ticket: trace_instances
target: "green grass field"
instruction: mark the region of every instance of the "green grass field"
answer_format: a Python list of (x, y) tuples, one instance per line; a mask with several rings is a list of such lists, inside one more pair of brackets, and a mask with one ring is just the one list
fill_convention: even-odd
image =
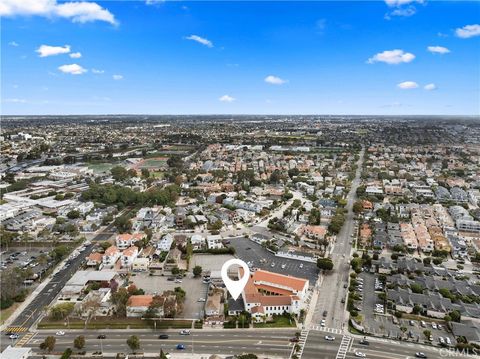
[(94, 164), (90, 164), (89, 163), (88, 168), (93, 170), (95, 174), (96, 173), (102, 173), (110, 171), (111, 168), (115, 166), (114, 164), (110, 163), (96, 163)]

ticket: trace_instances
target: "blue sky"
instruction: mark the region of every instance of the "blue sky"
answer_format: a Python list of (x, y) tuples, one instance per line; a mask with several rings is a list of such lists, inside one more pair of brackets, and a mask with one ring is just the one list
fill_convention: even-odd
[(237, 2), (103, 1), (75, 3), (52, 0), (0, 0), (0, 14), (2, 18), (1, 47), (2, 114), (338, 114), (419, 114), (480, 115), (480, 2), (463, 2), (394, 0), (361, 2)]

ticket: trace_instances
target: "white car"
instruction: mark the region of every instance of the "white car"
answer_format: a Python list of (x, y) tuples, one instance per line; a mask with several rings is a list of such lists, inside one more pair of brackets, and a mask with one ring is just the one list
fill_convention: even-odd
[(321, 324), (322, 327), (325, 327), (326, 325), (325, 319), (322, 319)]
[(59, 336), (64, 336), (65, 334), (65, 332), (63, 331), (60, 331), (56, 332), (56, 335)]
[(355, 352), (355, 356), (357, 357), (366, 358), (366, 354), (361, 352)]
[(330, 341), (334, 341), (335, 339), (335, 337), (328, 335), (327, 334), (324, 338), (325, 340)]
[(178, 333), (181, 335), (190, 335), (190, 330), (185, 329), (183, 330), (182, 330)]
[(432, 323), (432, 327), (433, 329), (437, 329), (437, 327), (436, 323)]
[(196, 301), (200, 302), (204, 302), (207, 300), (204, 298), (200, 298)]

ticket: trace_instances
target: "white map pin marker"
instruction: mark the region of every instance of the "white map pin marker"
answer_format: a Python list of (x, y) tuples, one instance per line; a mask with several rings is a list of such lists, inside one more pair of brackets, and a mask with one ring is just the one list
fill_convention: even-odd
[[(250, 275), (250, 271), (248, 265), (243, 261), (239, 259), (234, 258), (229, 260), (223, 264), (221, 271), (221, 275), (224, 283), (225, 283), (227, 289), (235, 301), (239, 297), (248, 281)], [(228, 276), (228, 270), (230, 266), (234, 265), (234, 264), (238, 265), (242, 267), (244, 272), (242, 277), (237, 281), (231, 280)]]

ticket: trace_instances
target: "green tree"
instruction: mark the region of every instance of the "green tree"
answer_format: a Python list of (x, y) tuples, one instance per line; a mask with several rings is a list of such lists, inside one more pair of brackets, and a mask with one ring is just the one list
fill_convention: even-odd
[(193, 268), (193, 273), (195, 277), (197, 277), (201, 275), (203, 270), (201, 266), (197, 265)]
[(75, 337), (73, 344), (76, 349), (80, 350), (85, 347), (85, 337), (82, 335)]
[(114, 222), (114, 224), (117, 228), (120, 233), (124, 233), (129, 231), (130, 229), (131, 231), (132, 225), (131, 221), (127, 216), (123, 215), (118, 217), (117, 217)]
[(75, 219), (79, 218), (81, 214), (80, 213), (78, 210), (72, 210), (67, 213), (67, 217), (70, 219)]
[(456, 322), (460, 322), (461, 318), (461, 313), (457, 310), (453, 310), (453, 311), (449, 313), (449, 317), (450, 317), (452, 321)]
[(124, 167), (120, 166), (116, 166), (111, 169), (111, 170), (112, 177), (117, 181), (123, 181), (127, 179), (128, 177), (128, 173), (126, 169)]
[(133, 335), (129, 337), (126, 342), (130, 349), (134, 352), (140, 348), (140, 341), (138, 337), (134, 335)]
[(424, 288), (423, 287), (423, 286), (418, 283), (413, 283), (410, 285), (410, 289), (411, 289), (413, 293), (419, 293), (417, 294), (423, 293)]
[(72, 349), (68, 348), (63, 352), (63, 353), (61, 357), (59, 358), (62, 359), (69, 359), (71, 357), (72, 353)]
[(68, 302), (64, 302), (66, 303), (61, 303), (54, 306), (50, 308), (50, 315), (51, 319), (56, 320), (61, 320), (66, 318), (73, 312), (75, 304)]
[(362, 201), (356, 201), (353, 205), (353, 211), (357, 214), (361, 213), (363, 209), (363, 205)]
[(429, 339), (431, 335), (431, 331), (427, 329), (428, 330), (424, 330), (423, 333), (427, 340), (428, 339)]
[[(47, 350), (49, 353), (53, 351), (55, 346), (56, 340), (57, 339), (53, 336), (47, 336), (44, 340), (44, 342), (40, 344), (40, 348), (44, 350)], [(43, 343), (43, 348), (42, 346)]]
[(319, 269), (326, 270), (332, 270), (334, 265), (333, 264), (332, 260), (329, 258), (318, 258), (317, 261), (317, 266)]

